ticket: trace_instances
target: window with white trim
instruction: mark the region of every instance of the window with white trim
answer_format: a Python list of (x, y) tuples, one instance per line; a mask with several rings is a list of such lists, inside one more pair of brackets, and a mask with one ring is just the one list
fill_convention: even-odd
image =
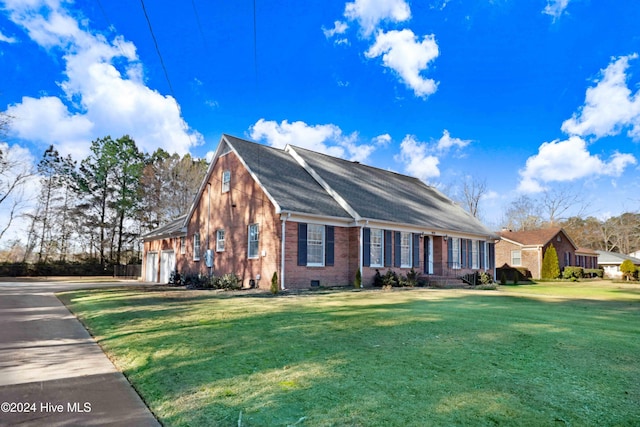
[(181, 236), (180, 239), (180, 252), (183, 256), (186, 252), (186, 238), (185, 236)]
[(324, 262), (325, 258), (324, 253), (324, 243), (325, 229), (324, 225), (314, 224), (307, 224), (307, 266), (324, 266)]
[(248, 258), (258, 258), (259, 254), (259, 229), (258, 224), (251, 224), (248, 228)]
[(217, 252), (221, 252), (225, 250), (225, 231), (221, 229), (216, 231), (216, 250)]
[(230, 183), (231, 173), (229, 170), (225, 170), (222, 174), (222, 193), (229, 192), (230, 190)]
[(400, 256), (401, 263), (400, 268), (407, 268), (412, 267), (412, 233), (401, 232), (400, 235), (401, 240), (400, 243), (401, 258)]
[(384, 261), (383, 257), (384, 241), (384, 230), (380, 229), (370, 229), (370, 267), (382, 267)]
[(478, 269), (479, 267), (479, 244), (482, 243), (476, 240), (475, 240), (473, 241), (472, 242), (472, 269)]
[(455, 269), (460, 269), (461, 265), (460, 260), (461, 260), (460, 247), (460, 238), (450, 238), (451, 246), (450, 252), (451, 258), (449, 260), (450, 268)]
[(195, 261), (199, 261), (200, 259), (200, 234), (196, 232), (193, 236), (193, 260)]
[(511, 253), (511, 266), (520, 266), (522, 265), (521, 252), (520, 250), (512, 250)]

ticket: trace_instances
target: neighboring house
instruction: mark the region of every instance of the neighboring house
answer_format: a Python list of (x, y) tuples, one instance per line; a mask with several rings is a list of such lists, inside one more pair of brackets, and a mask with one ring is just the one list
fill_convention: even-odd
[(181, 224), (169, 225), (144, 236), (144, 279), (160, 279), (164, 266), (161, 256), (174, 256), (176, 269), (182, 273), (217, 274), (234, 273), (242, 278), (244, 287), (254, 284), (267, 289), (275, 272), (281, 288), (305, 288), (318, 285), (327, 286), (351, 284), (360, 268), (363, 285), (371, 285), (377, 268), (383, 274), (389, 268), (404, 274), (412, 268), (426, 275), (456, 275), (481, 270), (494, 271), (494, 242), (498, 237), (476, 219), (437, 190), (415, 178), (341, 159), (290, 145), (279, 149), (223, 135), (191, 209)]
[(630, 260), (638, 267), (640, 267), (640, 259), (631, 256), (618, 253), (598, 250), (598, 264), (604, 271), (604, 276), (613, 279), (619, 279), (623, 277), (620, 266), (624, 260)]
[(532, 278), (540, 278), (543, 258), (545, 251), (553, 244), (558, 256), (559, 265), (561, 271), (567, 266), (580, 266), (586, 268), (597, 268), (597, 255), (594, 251), (584, 248), (578, 248), (562, 228), (556, 227), (543, 229), (519, 231), (503, 230), (498, 233), (501, 239), (496, 244), (496, 264), (500, 266), (506, 264), (512, 267), (525, 267), (531, 274)]

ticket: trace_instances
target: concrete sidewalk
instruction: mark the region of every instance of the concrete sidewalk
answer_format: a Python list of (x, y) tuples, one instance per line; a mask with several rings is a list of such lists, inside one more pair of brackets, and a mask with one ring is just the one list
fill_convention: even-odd
[(107, 283), (95, 284), (48, 283), (40, 282), (0, 282), (0, 426), (65, 426), (69, 425), (130, 426), (159, 426), (158, 422), (123, 375), (119, 372), (80, 323), (54, 295), (57, 291), (95, 287), (115, 286)]

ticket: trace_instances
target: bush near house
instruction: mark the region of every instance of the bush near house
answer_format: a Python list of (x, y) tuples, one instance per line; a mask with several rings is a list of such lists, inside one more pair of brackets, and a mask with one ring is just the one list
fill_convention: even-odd
[(623, 275), (623, 277), (627, 279), (628, 280), (634, 280), (637, 278), (637, 274), (638, 270), (631, 260), (627, 259), (628, 260), (624, 260), (620, 266), (620, 270)]
[(555, 279), (560, 277), (560, 271), (558, 258), (556, 248), (551, 244), (544, 253), (541, 271), (541, 279)]
[(584, 270), (582, 267), (574, 266), (568, 266), (564, 268), (562, 275), (563, 279), (567, 279), (571, 280), (576, 281), (583, 278), (584, 276)]
[(192, 273), (182, 274), (176, 271), (172, 275), (169, 280), (169, 283), (175, 285), (184, 286), (190, 289), (214, 289), (237, 290), (242, 288), (242, 280), (234, 273), (228, 273), (221, 276), (209, 276), (201, 274), (196, 274)]

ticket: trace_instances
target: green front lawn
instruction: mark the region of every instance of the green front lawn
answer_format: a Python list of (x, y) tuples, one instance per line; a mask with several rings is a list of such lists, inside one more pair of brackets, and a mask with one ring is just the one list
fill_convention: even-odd
[(415, 289), (406, 291), (341, 291), (280, 296), (221, 293), (174, 290), (93, 290), (60, 294), (61, 299), (81, 318), (118, 367), (122, 370), (165, 426), (307, 426), (545, 425), (640, 425), (640, 288), (601, 282), (591, 282), (581, 290), (580, 283), (506, 286), (497, 291), (434, 290)]

